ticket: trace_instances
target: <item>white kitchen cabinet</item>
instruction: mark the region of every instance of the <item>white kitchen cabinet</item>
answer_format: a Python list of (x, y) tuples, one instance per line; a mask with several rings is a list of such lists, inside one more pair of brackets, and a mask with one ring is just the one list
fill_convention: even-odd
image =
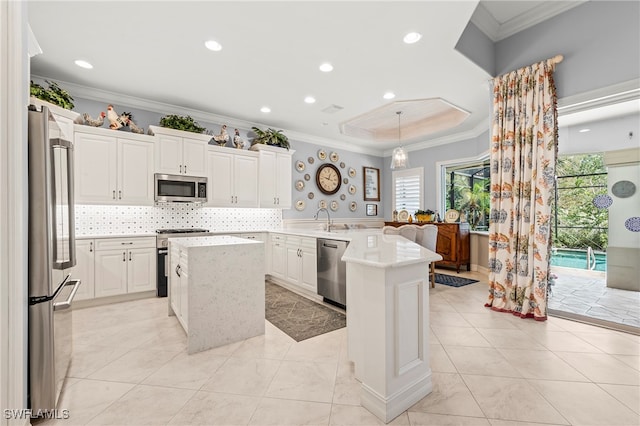
[[(37, 106), (40, 110), (43, 106), (47, 107), (56, 120), (61, 132), (61, 135), (50, 135), (53, 137), (58, 137), (70, 141), (74, 141), (74, 121), (81, 115), (76, 112), (72, 111), (34, 97), (30, 97), (30, 104)], [(76, 292), (76, 299), (78, 296)]]
[(317, 291), (317, 276), (316, 255), (317, 251), (315, 238), (311, 238), (294, 236), (286, 236), (286, 274), (285, 279), (290, 283), (301, 287), (315, 294)]
[(270, 247), (268, 259), (269, 267), (268, 273), (274, 277), (285, 278), (286, 268), (286, 236), (279, 234), (272, 234), (270, 236)]
[(143, 135), (127, 134), (110, 130), (91, 128), (87, 126), (76, 126), (75, 135), (75, 191), (76, 203), (83, 204), (153, 205), (154, 196), (153, 191), (153, 161), (154, 151), (153, 138)]
[(95, 240), (95, 298), (154, 290), (156, 286), (156, 256), (155, 237), (141, 237), (139, 238), (108, 238)]
[(211, 136), (155, 126), (149, 126), (149, 129), (153, 132), (156, 137), (156, 150), (155, 173), (196, 176), (207, 177), (207, 146)]
[(169, 297), (171, 308), (186, 332), (188, 332), (188, 280), (189, 276), (188, 257), (188, 253), (173, 244), (169, 251), (169, 273), (168, 275)]
[(237, 150), (232, 151), (228, 148), (223, 148), (211, 146), (207, 154), (209, 175), (208, 196), (208, 205), (219, 207), (259, 207), (258, 188), (258, 153)]
[(94, 276), (94, 265), (95, 243), (93, 239), (83, 240), (85, 239), (80, 240), (76, 240), (76, 265), (69, 271), (73, 279), (80, 279), (81, 283), (75, 296), (74, 300), (81, 300), (92, 299), (95, 297)]
[(292, 156), (295, 151), (259, 144), (251, 146), (251, 150), (259, 152), (259, 157), (260, 207), (275, 208), (291, 208), (292, 176)]

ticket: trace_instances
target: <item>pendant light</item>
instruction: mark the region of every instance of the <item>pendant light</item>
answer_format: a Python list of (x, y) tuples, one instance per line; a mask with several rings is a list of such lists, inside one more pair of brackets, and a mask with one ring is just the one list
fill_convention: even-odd
[(393, 169), (391, 170), (409, 168), (409, 163), (408, 156), (406, 150), (402, 147), (401, 140), (401, 132), (400, 117), (403, 111), (397, 111), (396, 113), (398, 117), (398, 138), (399, 146), (394, 149), (392, 155), (391, 164), (390, 168)]

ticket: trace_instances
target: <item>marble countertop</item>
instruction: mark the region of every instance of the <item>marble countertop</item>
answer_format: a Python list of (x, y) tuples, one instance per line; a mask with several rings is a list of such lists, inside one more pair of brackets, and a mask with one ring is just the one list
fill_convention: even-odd
[(349, 244), (342, 258), (343, 261), (361, 264), (380, 268), (399, 267), (411, 264), (426, 262), (430, 262), (442, 260), (442, 256), (398, 235), (388, 235), (384, 234), (379, 230), (375, 230), (378, 232), (361, 232), (365, 230), (359, 230), (360, 232), (353, 234)]
[(140, 233), (136, 234), (96, 234), (76, 235), (76, 239), (80, 240), (85, 239), (92, 239), (115, 238), (133, 238), (152, 237), (156, 237), (157, 233)]
[(170, 243), (179, 245), (185, 248), (187, 248), (221, 246), (228, 246), (232, 245), (234, 246), (252, 244), (264, 244), (260, 241), (252, 240), (231, 236), (201, 236), (197, 237), (168, 238)]

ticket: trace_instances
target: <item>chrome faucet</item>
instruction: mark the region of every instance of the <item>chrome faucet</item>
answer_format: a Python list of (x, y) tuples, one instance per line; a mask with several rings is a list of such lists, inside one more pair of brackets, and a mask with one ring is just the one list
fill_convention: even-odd
[(331, 231), (331, 225), (330, 214), (328, 210), (329, 209), (322, 207), (324, 208), (319, 208), (314, 216), (314, 220), (318, 220), (319, 214), (322, 210), (323, 211), (327, 213), (327, 218), (326, 231), (329, 232)]

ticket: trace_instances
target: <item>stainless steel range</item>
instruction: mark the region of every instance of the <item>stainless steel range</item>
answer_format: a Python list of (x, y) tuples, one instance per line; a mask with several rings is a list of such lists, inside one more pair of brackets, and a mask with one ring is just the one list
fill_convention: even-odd
[(168, 256), (168, 239), (171, 238), (211, 235), (207, 229), (193, 228), (188, 228), (184, 229), (162, 229), (156, 230), (157, 235), (156, 239), (157, 255), (157, 297), (167, 297), (168, 269), (167, 254)]

